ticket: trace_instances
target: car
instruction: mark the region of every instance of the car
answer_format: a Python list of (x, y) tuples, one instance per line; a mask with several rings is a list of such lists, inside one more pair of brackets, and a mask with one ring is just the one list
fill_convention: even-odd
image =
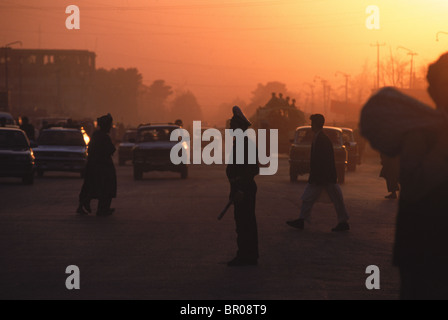
[(174, 124), (148, 124), (144, 125), (140, 125), (137, 130), (137, 136), (136, 143), (133, 149), (133, 166), (134, 180), (141, 180), (144, 172), (155, 171), (170, 171), (180, 173), (181, 179), (186, 179), (188, 176), (188, 169), (187, 164), (182, 163), (177, 165), (173, 164), (170, 157), (171, 150), (174, 145), (178, 144), (178, 141), (170, 141), (171, 132), (182, 127)]
[(7, 112), (0, 112), (0, 127), (6, 126), (11, 127), (18, 127), (18, 126), (15, 120), (11, 114)]
[(51, 128), (43, 129), (39, 135), (36, 148), (34, 148), (34, 152), (36, 159), (36, 171), (38, 176), (42, 177), (45, 172), (49, 171), (72, 172), (78, 172), (82, 178), (85, 172), (85, 168), (87, 161), (87, 146), (90, 140), (84, 129), (80, 128), (51, 127)]
[(119, 144), (118, 149), (119, 165), (121, 166), (125, 165), (127, 161), (132, 161), (133, 157), (133, 149), (135, 145), (137, 136), (137, 129), (128, 129), (124, 134), (122, 140)]
[[(292, 182), (297, 181), (298, 176), (306, 174), (310, 172), (310, 161), (311, 145), (314, 137), (314, 133), (311, 129), (311, 126), (300, 126), (295, 131), (294, 139), (292, 141), (289, 154), (290, 176), (290, 181)], [(326, 126), (323, 129), (326, 135), (329, 137), (333, 144), (335, 157), (335, 162), (337, 171), (338, 183), (342, 184), (345, 183), (345, 174), (348, 156), (346, 148), (343, 141), (343, 133), (341, 128)]]
[(0, 127), (0, 177), (17, 177), (22, 178), (22, 183), (30, 185), (34, 183), (34, 171), (35, 159), (31, 145), (24, 131), (18, 128), (6, 127)]
[(346, 147), (348, 154), (348, 171), (356, 171), (356, 168), (359, 160), (358, 147), (357, 142), (356, 142), (353, 129), (349, 128), (341, 127), (341, 129), (343, 132), (343, 138), (344, 144)]

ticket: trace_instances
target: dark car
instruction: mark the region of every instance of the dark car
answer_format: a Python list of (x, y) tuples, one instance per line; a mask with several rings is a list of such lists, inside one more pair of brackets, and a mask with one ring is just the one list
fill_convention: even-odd
[(120, 142), (118, 147), (119, 165), (122, 166), (126, 164), (126, 161), (131, 161), (133, 158), (133, 149), (135, 145), (137, 137), (137, 129), (128, 129), (124, 134), (121, 142)]
[(0, 127), (3, 126), (14, 127), (18, 127), (16, 122), (12, 115), (9, 113), (0, 111)]
[(168, 171), (179, 172), (182, 179), (186, 179), (188, 175), (188, 169), (187, 164), (174, 165), (171, 161), (170, 155), (172, 147), (178, 143), (177, 141), (170, 141), (171, 132), (176, 129), (181, 128), (177, 125), (172, 124), (162, 125), (164, 124), (150, 125), (140, 125), (137, 131), (137, 139), (136, 144), (133, 150), (133, 162), (134, 180), (141, 180), (144, 172), (155, 171)]
[[(306, 174), (310, 172), (310, 159), (311, 145), (314, 137), (314, 133), (311, 129), (311, 126), (301, 126), (296, 129), (294, 139), (290, 148), (289, 160), (290, 168), (290, 178), (291, 182), (296, 181), (298, 176)], [(338, 183), (343, 184), (345, 181), (345, 174), (347, 163), (347, 159), (348, 157), (346, 148), (343, 142), (343, 131), (339, 128), (326, 126), (323, 129), (325, 133), (333, 143), (338, 180)]]
[(42, 130), (37, 141), (38, 147), (33, 150), (36, 158), (36, 171), (39, 177), (41, 176), (47, 171), (78, 172), (82, 178), (83, 177), (87, 159), (87, 146), (90, 139), (83, 129), (56, 127)]
[(22, 182), (25, 184), (33, 184), (34, 180), (34, 167), (35, 159), (28, 139), (24, 131), (17, 128), (0, 127), (0, 177), (17, 177), (22, 178)]
[(349, 128), (340, 128), (343, 132), (343, 138), (344, 144), (346, 147), (348, 154), (348, 166), (347, 166), (349, 171), (356, 171), (356, 167), (358, 163), (359, 159), (358, 146), (356, 141), (355, 138), (353, 129)]

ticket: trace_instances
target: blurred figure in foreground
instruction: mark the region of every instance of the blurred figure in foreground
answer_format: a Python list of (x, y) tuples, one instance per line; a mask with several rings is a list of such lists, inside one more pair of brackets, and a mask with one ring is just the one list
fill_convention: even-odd
[(385, 178), (386, 182), (387, 189), (390, 194), (384, 197), (387, 199), (397, 199), (398, 197), (397, 193), (399, 190), (399, 185), (400, 161), (398, 157), (390, 157), (383, 153), (380, 153), (382, 169), (379, 176)]
[[(259, 256), (258, 247), (258, 235), (255, 211), (257, 186), (254, 180), (255, 176), (259, 174), (259, 166), (257, 161), (258, 157), (255, 155), (256, 163), (250, 165), (248, 152), (250, 143), (249, 139), (246, 135), (244, 138), (244, 164), (237, 164), (237, 150), (236, 141), (234, 140), (232, 153), (233, 163), (227, 165), (226, 172), (231, 188), (229, 199), (233, 201), (234, 207), (234, 217), (236, 225), (237, 241), (237, 245), (238, 249), (236, 257), (227, 264), (229, 267), (240, 266), (257, 265)], [(251, 124), (244, 115), (239, 107), (233, 106), (233, 116), (230, 122), (230, 129), (241, 129), (243, 132), (247, 130)]]
[(312, 122), (311, 126), (314, 133), (313, 141), (311, 146), (310, 167), (310, 171), (308, 183), (302, 196), (302, 205), (299, 218), (291, 221), (287, 221), (288, 225), (294, 228), (303, 229), (305, 221), (309, 222), (311, 218), (311, 213), (313, 205), (317, 201), (323, 192), (326, 192), (333, 203), (337, 214), (338, 223), (336, 227), (331, 230), (334, 232), (348, 231), (350, 228), (348, 222), (348, 216), (344, 202), (342, 192), (337, 182), (337, 174), (335, 162), (333, 144), (323, 130), (325, 119), (323, 115), (319, 114), (313, 114), (310, 118)]
[(430, 65), (427, 74), (428, 92), (437, 106), (436, 110), (426, 106), (420, 102), (403, 94), (392, 88), (384, 88), (368, 100), (361, 113), (362, 134), (368, 138), (373, 148), (392, 156), (400, 155), (400, 181), (401, 187), (396, 227), (393, 261), (400, 271), (401, 283), (400, 298), (416, 300), (426, 299), (435, 300), (448, 299), (448, 137), (448, 53), (444, 53), (435, 63)]
[(99, 130), (95, 131), (92, 136), (88, 148), (88, 159), (85, 171), (85, 179), (79, 197), (79, 205), (77, 211), (78, 214), (85, 215), (91, 212), (90, 201), (93, 199), (98, 199), (97, 216), (107, 216), (112, 214), (114, 210), (110, 208), (112, 199), (116, 197), (117, 184), (115, 168), (112, 159), (115, 149), (109, 134), (112, 127), (113, 120), (110, 114), (97, 118)]

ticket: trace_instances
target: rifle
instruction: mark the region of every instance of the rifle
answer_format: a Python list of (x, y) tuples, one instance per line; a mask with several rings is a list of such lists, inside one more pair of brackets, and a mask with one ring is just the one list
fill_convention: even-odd
[(218, 220), (221, 220), (228, 210), (233, 203), (233, 200), (229, 200), (225, 207), (224, 208), (221, 212), (218, 217)]

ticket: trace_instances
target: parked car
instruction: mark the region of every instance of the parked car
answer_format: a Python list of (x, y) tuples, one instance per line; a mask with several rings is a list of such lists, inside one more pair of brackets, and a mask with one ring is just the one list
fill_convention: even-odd
[(131, 161), (133, 158), (133, 149), (135, 145), (137, 137), (137, 129), (128, 129), (124, 134), (122, 140), (119, 144), (118, 149), (119, 161), (119, 165), (122, 166), (126, 164), (126, 161)]
[(22, 178), (22, 182), (25, 184), (33, 184), (34, 180), (34, 170), (35, 158), (28, 139), (24, 131), (17, 128), (7, 127), (0, 127), (0, 177), (17, 177)]
[(171, 161), (170, 155), (172, 147), (178, 143), (177, 141), (170, 141), (171, 132), (176, 129), (181, 128), (177, 125), (173, 124), (161, 124), (153, 125), (149, 124), (139, 126), (137, 130), (137, 137), (136, 144), (133, 150), (133, 164), (134, 180), (141, 180), (144, 172), (155, 171), (168, 171), (179, 172), (182, 179), (186, 179), (188, 176), (188, 169), (187, 164), (174, 165)]
[(343, 138), (344, 144), (346, 147), (348, 154), (348, 166), (347, 164), (348, 171), (356, 171), (356, 167), (358, 163), (359, 159), (358, 147), (354, 134), (353, 129), (349, 128), (340, 128), (343, 132)]
[(17, 127), (19, 127), (18, 126), (15, 120), (11, 114), (7, 112), (4, 112), (0, 111), (0, 127), (5, 126), (12, 127), (10, 126)]
[(42, 130), (37, 141), (38, 146), (33, 150), (36, 158), (36, 171), (39, 176), (43, 176), (44, 172), (49, 171), (78, 172), (83, 178), (87, 159), (87, 146), (90, 139), (83, 129), (57, 127)]
[[(301, 126), (296, 129), (294, 139), (292, 140), (292, 144), (290, 148), (289, 160), (290, 168), (290, 181), (292, 182), (296, 181), (299, 175), (303, 175), (310, 172), (310, 159), (311, 145), (314, 137), (314, 133), (311, 129), (311, 126)], [(333, 143), (338, 180), (338, 183), (343, 184), (345, 181), (345, 174), (348, 156), (346, 148), (343, 142), (343, 133), (340, 128), (325, 126), (323, 129), (325, 133)]]

